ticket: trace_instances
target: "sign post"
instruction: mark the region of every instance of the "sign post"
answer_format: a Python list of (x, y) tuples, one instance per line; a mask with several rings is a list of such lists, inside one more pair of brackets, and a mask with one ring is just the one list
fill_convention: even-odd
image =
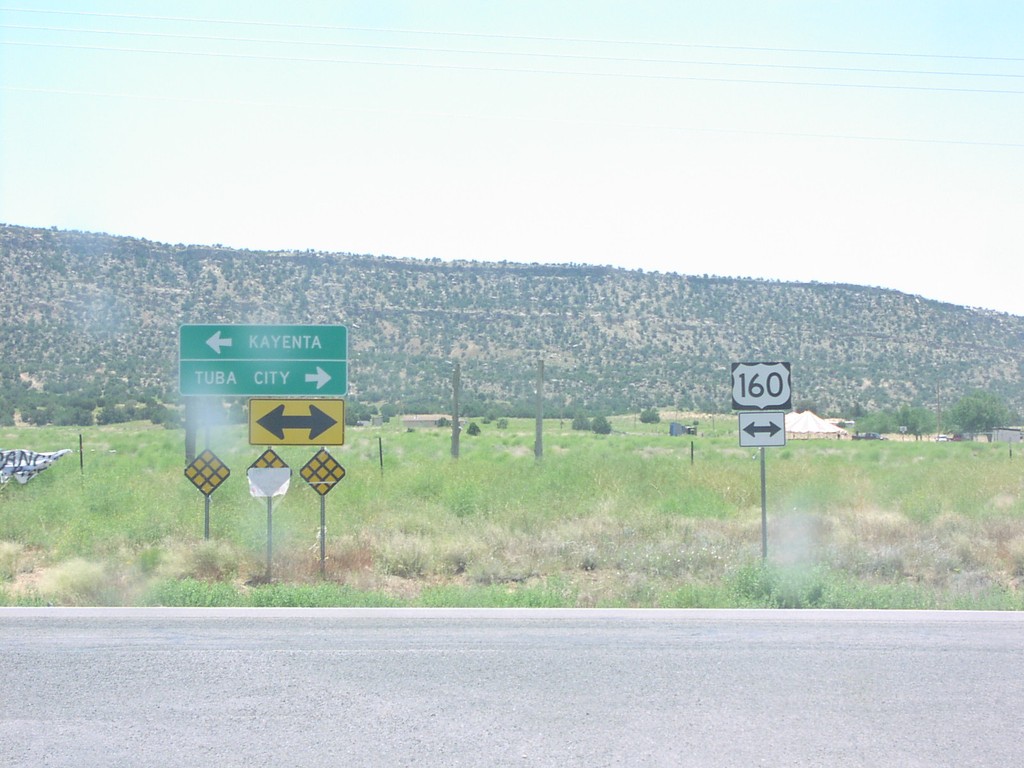
[(325, 570), (326, 550), (325, 546), (326, 530), (326, 496), (345, 475), (345, 470), (326, 449), (322, 448), (300, 469), (300, 476), (320, 495), (320, 530), (319, 534), (320, 554), (320, 572), (321, 578), (325, 577)]
[(732, 364), (732, 408), (741, 412), (737, 415), (740, 447), (755, 447), (759, 448), (760, 468), (762, 532), (762, 559), (767, 560), (767, 520), (765, 448), (786, 446), (785, 413), (792, 406), (791, 366), (790, 362), (741, 362)]
[(204, 539), (209, 540), (210, 536), (210, 495), (230, 476), (230, 470), (213, 452), (208, 449), (202, 452), (198, 457), (185, 468), (185, 475), (204, 495)]
[(274, 496), (284, 495), (287, 491), (290, 483), (291, 470), (281, 457), (269, 448), (247, 469), (251, 495), (255, 498), (265, 497), (267, 501), (267, 559), (265, 580), (269, 583), (272, 577), (272, 501)]
[(761, 502), (762, 542), (762, 559), (764, 562), (767, 558), (768, 547), (767, 534), (767, 516), (766, 493), (766, 470), (765, 449), (762, 445), (759, 450), (760, 466)]

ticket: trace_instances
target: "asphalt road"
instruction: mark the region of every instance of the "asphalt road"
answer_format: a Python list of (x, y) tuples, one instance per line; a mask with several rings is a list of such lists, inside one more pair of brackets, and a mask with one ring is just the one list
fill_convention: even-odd
[(718, 611), (326, 610), (0, 609), (0, 766), (634, 766), (1010, 766), (1024, 764), (1024, 615), (1007, 613)]

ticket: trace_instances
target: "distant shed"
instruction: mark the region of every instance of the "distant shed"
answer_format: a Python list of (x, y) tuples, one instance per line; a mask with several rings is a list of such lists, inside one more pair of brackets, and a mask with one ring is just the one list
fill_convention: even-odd
[(446, 418), (442, 415), (433, 414), (429, 415), (416, 415), (404, 416), (402, 419), (403, 426), (408, 430), (428, 428), (435, 428), (440, 425), (441, 419)]
[[(402, 417), (402, 424), (408, 430), (425, 429), (442, 427), (446, 424), (450, 426), (450, 416), (443, 414), (423, 414), (421, 415), (408, 415)], [(465, 424), (466, 420), (460, 417), (460, 426)]]
[(1018, 443), (1022, 442), (1022, 430), (1018, 428), (999, 427), (992, 430), (991, 438), (992, 442), (997, 442)]

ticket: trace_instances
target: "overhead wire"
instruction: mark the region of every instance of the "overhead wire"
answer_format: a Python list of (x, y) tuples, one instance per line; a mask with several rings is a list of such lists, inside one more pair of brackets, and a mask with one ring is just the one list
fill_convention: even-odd
[(221, 51), (190, 51), (148, 48), (134, 48), (63, 43), (49, 43), (34, 41), (0, 40), (0, 45), (51, 48), (108, 52), (149, 54), (321, 64), (339, 64), (500, 73), (510, 73), (654, 80), (791, 86), (936, 92), (1024, 95), (1024, 90), (949, 86), (867, 83), (848, 83), (828, 81), (790, 80), (718, 77), (661, 73), (607, 72), (573, 69), (549, 69), (533, 68), (527, 69), (500, 66), (448, 64), (432, 62), (406, 62), (277, 55), (262, 53), (237, 53)]
[[(421, 53), (475, 55), (671, 66), (700, 66), (821, 72), (971, 78), (1023, 78), (1024, 74), (897, 69), (889, 67), (853, 67), (832, 65), (662, 59), (646, 57), (601, 55), (539, 51), (521, 51), (439, 48), (312, 40), (300, 41), (144, 30), (98, 29), (21, 24), (0, 24), (3, 29), (221, 42), (338, 47)], [(345, 64), (491, 72), (651, 79), (753, 84), (1020, 95), (1024, 92), (1013, 89), (910, 84), (833, 82), (722, 77), (658, 72), (612, 72), (575, 69), (523, 68), (491, 65), (369, 60), (218, 51), (188, 51), (139, 47), (121, 47), (4, 39), (1, 44), (112, 52), (188, 56), (197, 56), (306, 63)], [(367, 32), (396, 34), (441, 35), (488, 39), (543, 41), (548, 42), (654, 46), (693, 49), (827, 54), (840, 55), (905, 56), (985, 61), (1024, 61), (1009, 57), (971, 57), (942, 54), (918, 54), (820, 49), (779, 48), (561, 37), (363, 27), (288, 22), (84, 11), (0, 7), (0, 12), (141, 21), (226, 25), (241, 27)]]
[(488, 49), (468, 49), (309, 40), (191, 34), (164, 32), (6, 24), (0, 23), (0, 29), (152, 38), (216, 42), (311, 46), (321, 48), (347, 48), (369, 50), (490, 56), (525, 58), (644, 64), (727, 67), (757, 69), (776, 69), (833, 72), (851, 72), (861, 74), (899, 74), (933, 76), (990, 78), (1024, 78), (1024, 73), (976, 72), (820, 65), (787, 64), (767, 62), (747, 62), (619, 56)]
[(1024, 57), (1011, 57), (836, 49), (792, 48), (776, 47), (686, 43), (652, 40), (633, 40), (524, 35), (438, 30), (369, 27), (235, 19), (147, 15), (89, 11), (73, 11), (0, 7), (0, 12), (28, 13), (154, 21), (163, 21), (225, 25), (286, 28), (328, 31), (357, 31), (361, 32), (429, 35), (542, 42), (561, 42), (595, 44), (637, 45), (682, 48), (782, 53), (802, 53), (859, 56), (871, 56), (962, 60), (1022, 62)]
[[(311, 64), (373, 66), (557, 76), (570, 76), (827, 88), (1006, 95), (1024, 95), (1024, 90), (953, 85), (880, 82), (844, 82), (833, 80), (748, 78), (647, 71), (603, 71), (581, 68), (524, 67), (416, 60), (408, 61), (292, 55), (283, 53), (112, 46), (32, 40), (0, 40), (0, 45), (36, 47), (134, 54), (206, 57)], [(712, 67), (930, 77), (1020, 79), (1024, 74), (1014, 73), (951, 71), (829, 65), (677, 59), (584, 53), (441, 47), (332, 41), (283, 39), (144, 30), (102, 29), (0, 23), (0, 29), (27, 31), (139, 37), (205, 42), (375, 50), (404, 53), (485, 56), (640, 65)], [(2, 7), (0, 12), (57, 15), (142, 21), (224, 25), (247, 27), (441, 36), (482, 39), (591, 44), (772, 53), (887, 57), (988, 62), (1021, 62), (1024, 58), (847, 50), (783, 48), (541, 36), (330, 25), (287, 22), (37, 9)], [(1024, 144), (1000, 142), (719, 129), (679, 128), (683, 130), (820, 138), (1020, 148)], [(140, 95), (77, 91), (66, 89), (0, 87), (8, 91), (148, 98)]]
[[(634, 122), (615, 122), (562, 118), (504, 115), (500, 116), (451, 112), (368, 109), (319, 105), (314, 109), (349, 114), (382, 114), (400, 116), (414, 116), (435, 119), (479, 120), (483, 121), (504, 120), (527, 123), (550, 123), (580, 125), (600, 125), (631, 129), (656, 130), (682, 133), (759, 136), (869, 142), (884, 142), (929, 145), (1024, 149), (1024, 142), (1006, 142), (865, 135), (861, 134), (835, 134), (810, 132), (698, 127)], [(139, 100), (221, 106), (227, 103), (232, 105), (273, 109), (285, 109), (292, 111), (311, 108), (307, 105), (264, 100), (214, 99), (102, 91), (90, 91), (54, 88), (39, 88), (0, 86), (0, 92), (33, 93), (100, 98), (126, 98)]]

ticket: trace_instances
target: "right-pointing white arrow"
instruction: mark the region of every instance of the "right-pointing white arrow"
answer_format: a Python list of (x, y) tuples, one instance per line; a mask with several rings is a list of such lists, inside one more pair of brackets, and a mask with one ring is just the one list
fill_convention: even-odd
[(305, 382), (314, 382), (317, 384), (316, 389), (318, 390), (331, 380), (331, 376), (319, 366), (317, 366), (316, 373), (312, 374), (305, 374)]

